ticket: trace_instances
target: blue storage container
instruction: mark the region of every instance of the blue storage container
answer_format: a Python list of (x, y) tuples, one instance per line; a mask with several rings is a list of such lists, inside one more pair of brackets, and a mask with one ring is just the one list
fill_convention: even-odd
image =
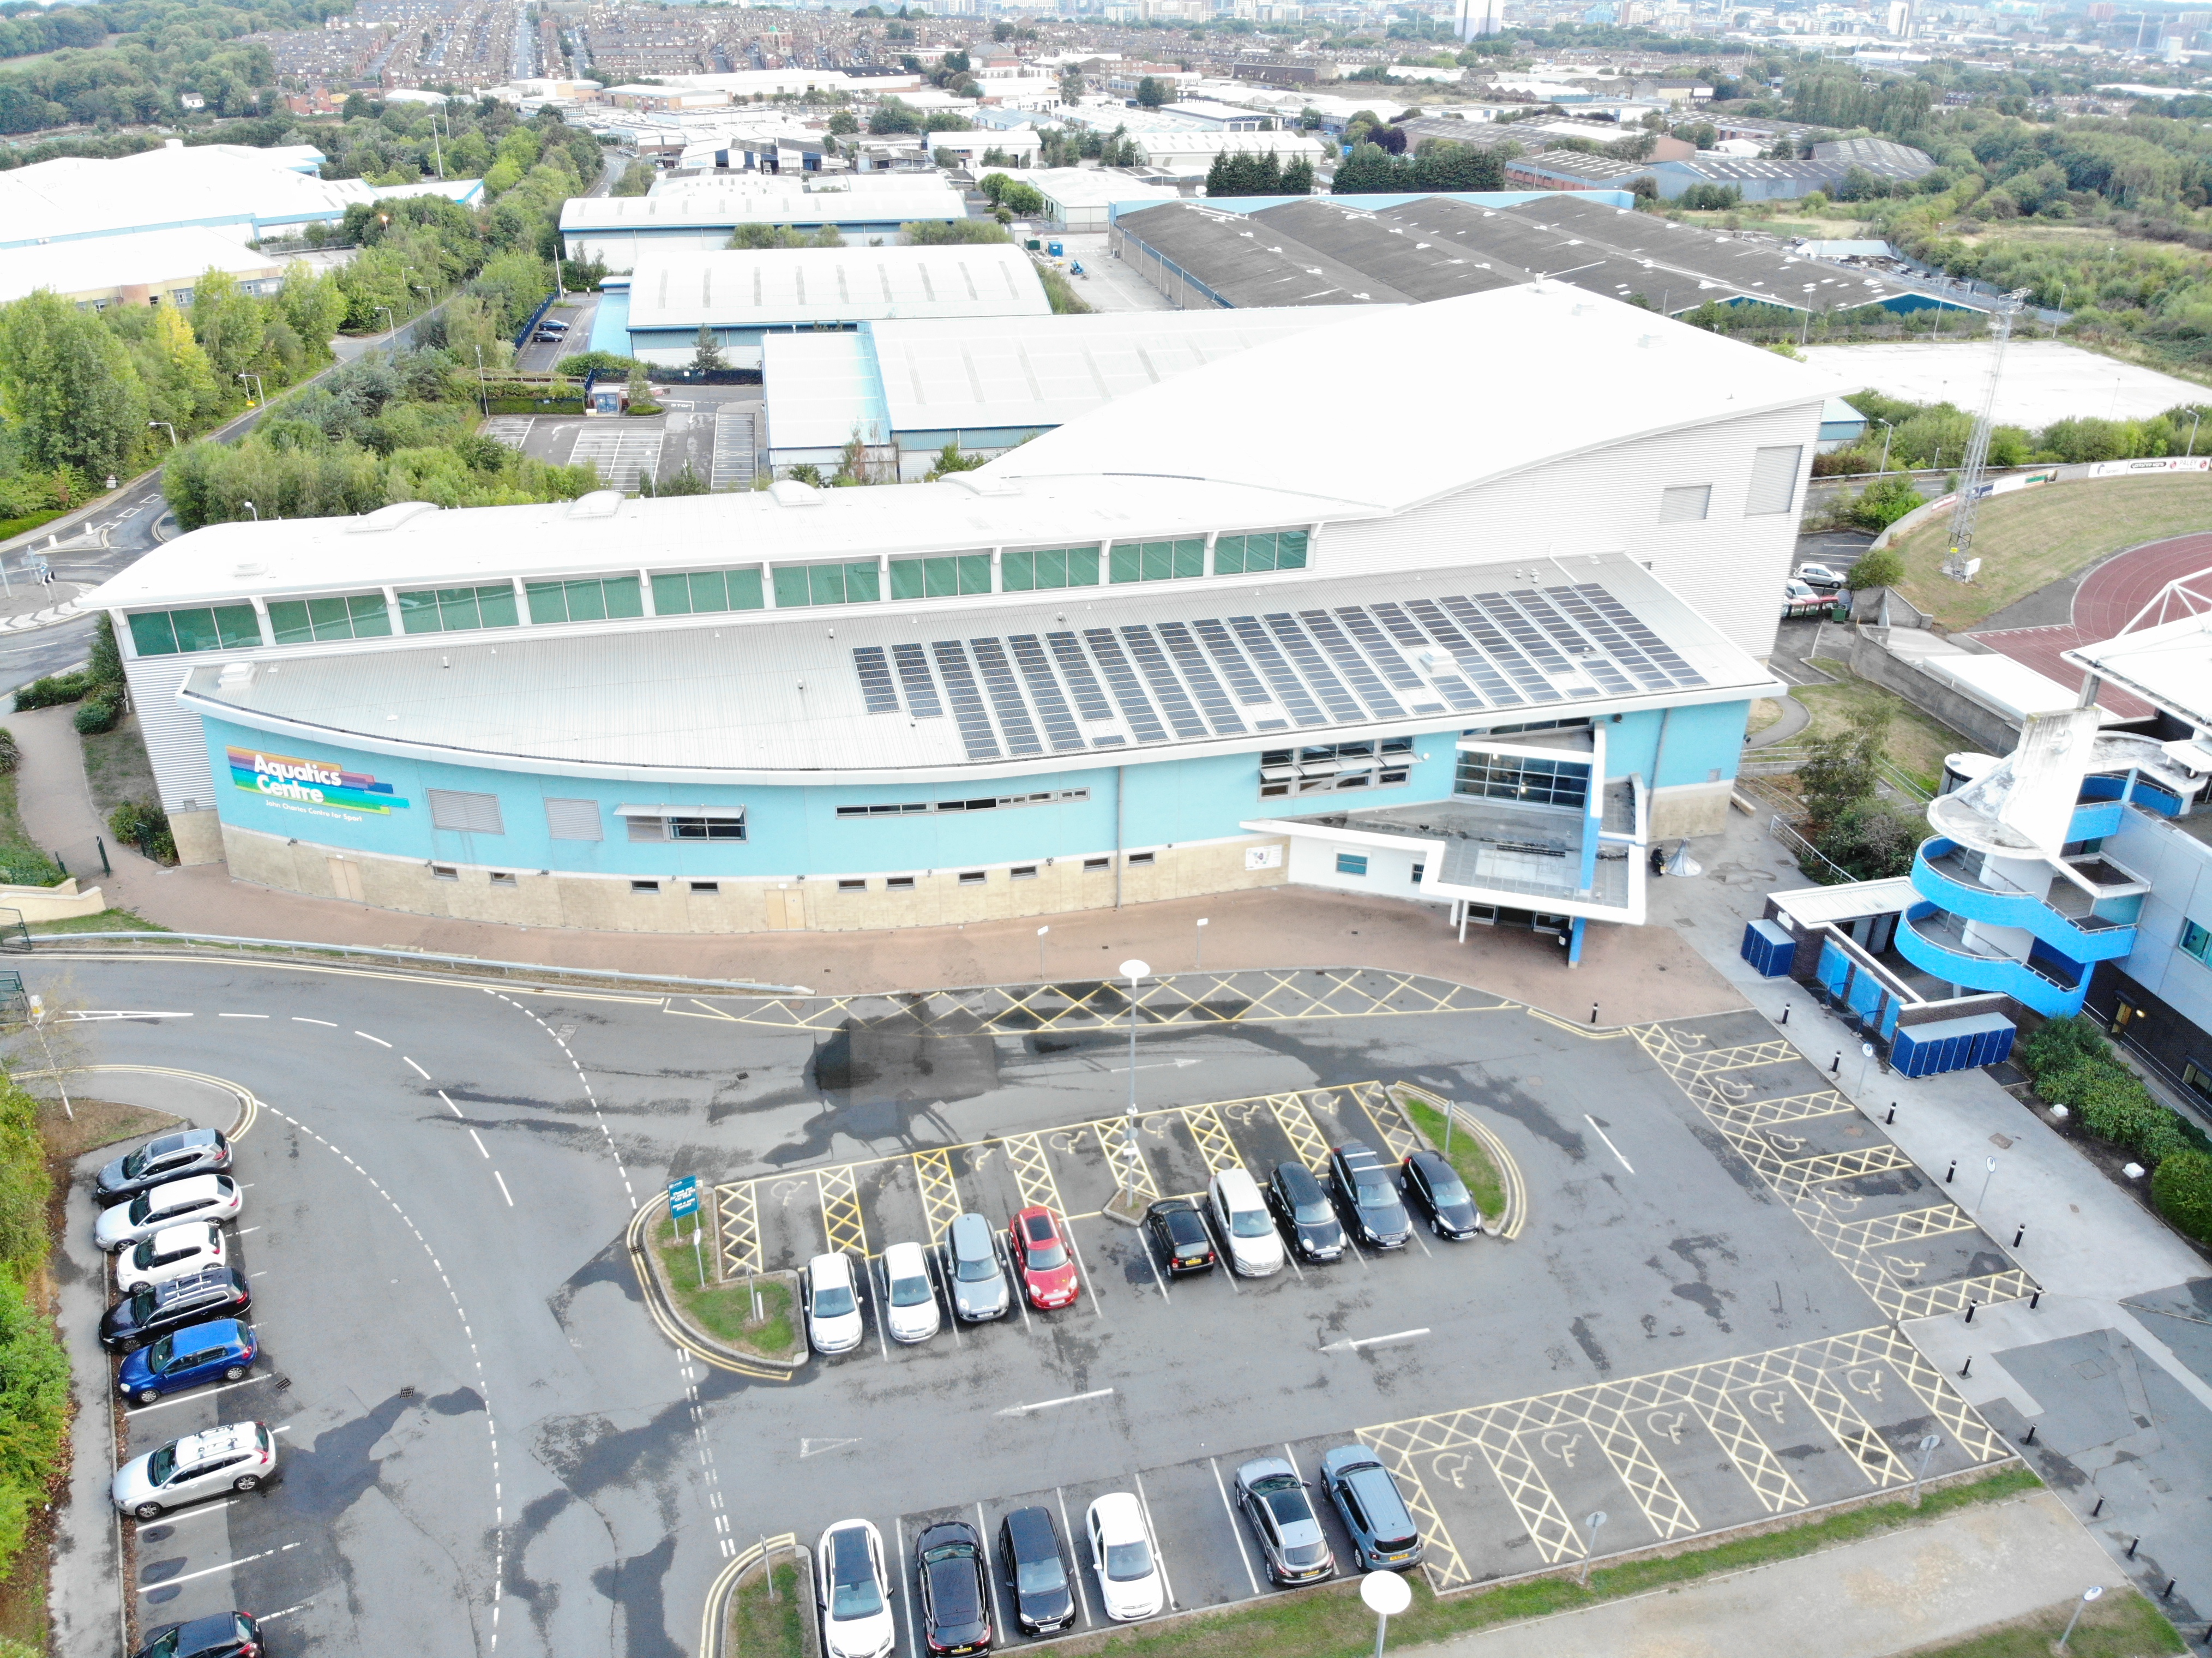
[(1747, 922), (1741, 949), (1741, 957), (1763, 977), (1785, 976), (1791, 968), (1796, 941), (1781, 924), (1770, 919)]
[(1917, 1078), (1993, 1065), (2009, 1057), (2016, 1034), (2014, 1024), (1999, 1014), (1984, 1014), (1897, 1029), (1891, 1056), (1893, 1067), (1906, 1077)]

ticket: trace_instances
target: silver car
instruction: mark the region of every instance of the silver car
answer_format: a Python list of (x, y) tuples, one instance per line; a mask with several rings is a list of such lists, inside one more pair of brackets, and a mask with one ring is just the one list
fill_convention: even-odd
[(172, 1508), (227, 1493), (252, 1491), (273, 1475), (276, 1463), (275, 1443), (267, 1428), (258, 1422), (225, 1425), (188, 1436), (126, 1463), (114, 1476), (110, 1491), (116, 1508), (143, 1521), (153, 1519)]
[(957, 1316), (966, 1322), (987, 1321), (1005, 1316), (1012, 1304), (1009, 1283), (999, 1252), (996, 1230), (981, 1215), (971, 1212), (958, 1216), (947, 1230), (944, 1247), (944, 1272)]

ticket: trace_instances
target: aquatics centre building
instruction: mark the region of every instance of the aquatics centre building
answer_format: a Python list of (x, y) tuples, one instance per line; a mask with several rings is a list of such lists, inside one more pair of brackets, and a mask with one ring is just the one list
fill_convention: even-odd
[(1402, 309), (1363, 309), (1106, 404), (979, 469), (933, 483), (629, 500), (611, 490), (549, 505), (457, 510), (403, 503), (361, 518), (216, 525), (162, 546), (84, 600), (112, 613), (179, 852), (259, 885), (422, 914), (583, 928), (684, 932), (874, 928), (1038, 914), (1295, 882), (1432, 901), (1454, 921), (1546, 927), (1577, 953), (1589, 921), (1641, 922), (1647, 845), (1719, 827), (1753, 699), (1776, 688), (1765, 666), (1828, 384), (1806, 367), (1574, 288), (1540, 283)]

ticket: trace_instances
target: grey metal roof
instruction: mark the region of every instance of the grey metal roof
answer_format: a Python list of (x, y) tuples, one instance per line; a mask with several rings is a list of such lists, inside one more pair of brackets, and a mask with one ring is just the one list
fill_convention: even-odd
[(1768, 684), (1768, 675), (1631, 559), (1613, 556), (1248, 587), (1225, 581), (1080, 588), (1040, 595), (1036, 603), (918, 612), (880, 604), (636, 622), (614, 630), (559, 638), (476, 635), (257, 662), (246, 672), (212, 662), (189, 675), (179, 698), (200, 711), (274, 732), (331, 736), (371, 749), (498, 765), (568, 767), (630, 778), (723, 774), (770, 780), (1055, 769), (1123, 756), (1262, 749), (1289, 740), (1499, 718), (1549, 720), (1620, 708), (1723, 698)]
[(1255, 228), (1243, 216), (1184, 200), (1121, 216), (1116, 224), (1124, 235), (1135, 238), (1238, 307), (1411, 302), (1413, 297), (1290, 237)]
[(1531, 273), (1500, 261), (1474, 257), (1454, 243), (1432, 240), (1382, 215), (1322, 196), (1253, 212), (1250, 220), (1423, 301), (1489, 290), (1530, 280)]

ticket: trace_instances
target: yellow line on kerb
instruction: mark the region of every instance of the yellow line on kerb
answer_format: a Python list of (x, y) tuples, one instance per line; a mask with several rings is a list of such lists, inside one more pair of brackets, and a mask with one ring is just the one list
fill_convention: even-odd
[(177, 1068), (121, 1063), (98, 1063), (76, 1068), (84, 1072), (143, 1074), (169, 1077), (202, 1083), (230, 1093), (239, 1103), (240, 1114), (233, 1127), (226, 1131), (227, 1137), (234, 1141), (243, 1137), (252, 1127), (261, 1105), (252, 1091), (244, 1085), (218, 1076)]

